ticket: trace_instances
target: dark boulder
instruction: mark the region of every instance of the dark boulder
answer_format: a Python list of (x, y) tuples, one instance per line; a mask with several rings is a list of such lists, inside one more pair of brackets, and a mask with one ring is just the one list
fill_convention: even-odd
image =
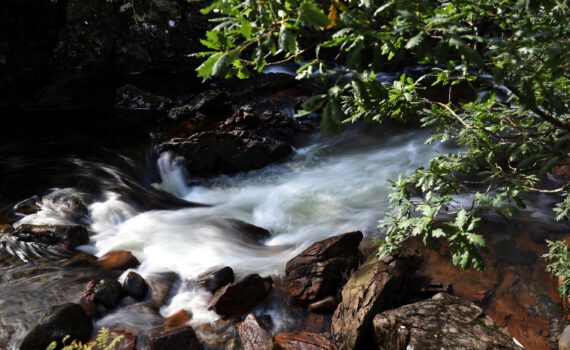
[(119, 109), (136, 110), (161, 111), (166, 109), (171, 105), (171, 101), (167, 98), (143, 90), (133, 85), (124, 85), (126, 86), (119, 87), (116, 92), (116, 100), (115, 107)]
[(47, 312), (25, 337), (20, 346), (20, 350), (45, 350), (52, 341), (60, 342), (64, 337), (68, 336), (72, 339), (84, 342), (88, 340), (92, 332), (93, 328), (91, 320), (80, 306), (72, 303), (69, 303), (53, 307)]
[(228, 118), (232, 113), (231, 100), (229, 95), (223, 91), (217, 90), (209, 90), (201, 93), (192, 99), (190, 103), (172, 108), (169, 112), (168, 117), (178, 122), (193, 123), (195, 127), (194, 130), (197, 130), (207, 124)]
[(113, 309), (117, 307), (120, 301), (123, 297), (123, 290), (121, 284), (117, 281), (113, 279), (106, 278), (98, 281), (95, 285), (93, 289), (93, 293), (95, 297), (95, 301), (99, 304), (103, 305), (107, 309)]
[(25, 224), (18, 227), (12, 234), (18, 241), (38, 243), (51, 246), (56, 245), (65, 249), (71, 249), (80, 245), (88, 244), (89, 240), (89, 235), (87, 230), (84, 226), (78, 225), (31, 225)]
[(276, 348), (271, 334), (263, 327), (254, 314), (249, 314), (243, 321), (239, 323), (237, 327), (240, 339), (244, 350), (272, 350)]
[(376, 316), (373, 321), (376, 340), (381, 350), (396, 350), (417, 349), (428, 350), (451, 349), (523, 349), (514, 342), (513, 337), (482, 312), (481, 308), (470, 302), (445, 293), (440, 293), (428, 300), (386, 311)]
[(332, 341), (323, 335), (322, 334), (305, 332), (306, 333), (282, 333), (275, 336), (275, 340), (281, 350), (335, 350), (337, 349)]
[(148, 292), (148, 286), (144, 278), (134, 271), (130, 271), (125, 278), (123, 285), (123, 290), (125, 294), (131, 296), (137, 300), (141, 300), (145, 298)]
[(13, 212), (23, 215), (28, 215), (33, 214), (37, 212), (41, 209), (40, 204), (40, 200), (39, 196), (35, 195), (22, 201), (14, 205), (13, 209)]
[(207, 290), (212, 293), (213, 293), (222, 287), (226, 285), (234, 282), (234, 273), (232, 267), (227, 266), (220, 269), (210, 272), (198, 277), (197, 283), (203, 286)]
[(284, 158), (292, 152), (292, 147), (285, 142), (270, 138), (258, 136), (247, 131), (235, 130), (231, 131), (210, 131), (198, 133), (186, 138), (174, 138), (160, 145), (160, 152), (171, 151), (185, 158), (185, 165), (191, 175), (198, 176), (207, 176), (224, 173), (233, 173), (257, 169)]
[(272, 281), (270, 277), (263, 278), (257, 274), (252, 274), (243, 278), (241, 281), (227, 285), (216, 292), (209, 303), (209, 309), (224, 317), (235, 316), (243, 314), (251, 309), (269, 293), (272, 288)]
[(143, 349), (148, 350), (198, 350), (202, 349), (202, 346), (198, 340), (194, 330), (189, 326), (184, 325), (179, 327), (165, 329), (163, 328), (151, 331), (147, 335), (147, 342)]
[(365, 348), (372, 339), (371, 328), (373, 317), (378, 313), (392, 306), (395, 301), (403, 295), (406, 278), (419, 267), (420, 261), (419, 256), (412, 252), (407, 251), (379, 260), (377, 256), (372, 256), (352, 275), (343, 288), (342, 293), (342, 300), (333, 315), (331, 328), (335, 344), (341, 349), (350, 349)]
[(350, 271), (358, 266), (360, 255), (358, 248), (359, 244), (363, 237), (362, 232), (351, 232), (323, 240), (315, 243), (287, 263), (285, 270), (289, 292), (294, 299), (302, 303), (312, 303), (330, 295), (335, 295), (344, 282), (344, 278)]

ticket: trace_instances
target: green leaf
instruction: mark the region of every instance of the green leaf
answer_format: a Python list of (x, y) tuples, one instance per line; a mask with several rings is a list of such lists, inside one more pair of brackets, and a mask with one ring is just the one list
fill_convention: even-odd
[(314, 2), (310, 1), (304, 1), (300, 6), (299, 10), (299, 14), (298, 21), (304, 25), (310, 27), (317, 29), (321, 29), (326, 27), (329, 23), (329, 19), (325, 14)]
[(422, 42), (424, 37), (423, 33), (420, 32), (420, 33), (409, 39), (405, 46), (406, 49), (411, 49), (417, 46)]
[(294, 34), (283, 24), (280, 29), (279, 36), (279, 48), (282, 50), (289, 52), (293, 54), (297, 52), (297, 43), (295, 34)]
[(205, 61), (203, 62), (202, 63), (197, 69), (198, 76), (205, 79), (209, 78), (214, 74), (212, 74), (214, 66), (222, 55), (222, 53), (216, 53), (212, 55)]

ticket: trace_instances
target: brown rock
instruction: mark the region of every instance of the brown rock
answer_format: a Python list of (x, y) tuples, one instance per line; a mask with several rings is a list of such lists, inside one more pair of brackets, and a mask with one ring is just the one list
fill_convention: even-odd
[(125, 270), (131, 268), (136, 268), (140, 263), (136, 257), (129, 251), (113, 251), (106, 254), (99, 259), (99, 263), (102, 269), (109, 271), (110, 270)]
[(238, 331), (244, 350), (272, 350), (276, 348), (271, 333), (264, 329), (254, 314), (249, 314), (244, 320), (238, 324)]
[(363, 237), (362, 232), (351, 232), (341, 235), (332, 237), (315, 243), (298, 255), (289, 261), (286, 266), (286, 275), (289, 292), (294, 299), (303, 303), (313, 302), (329, 295), (334, 295), (344, 282), (344, 278), (351, 270), (357, 267), (360, 256), (358, 246)]
[(243, 278), (241, 281), (227, 285), (216, 292), (209, 303), (209, 309), (214, 311), (223, 317), (236, 316), (247, 312), (266, 296), (272, 288), (272, 282), (271, 277), (263, 278), (256, 274), (252, 274)]
[(337, 349), (331, 340), (330, 340), (321, 334), (313, 333), (282, 333), (275, 336), (275, 340), (281, 350), (335, 350)]
[(151, 331), (147, 334), (147, 344), (142, 349), (149, 350), (201, 350), (202, 346), (198, 340), (194, 330), (189, 326), (185, 325), (180, 327), (164, 329), (162, 328), (157, 330)]
[(336, 297), (334, 296), (329, 296), (310, 304), (308, 307), (309, 312), (320, 313), (324, 313), (331, 312), (335, 310), (339, 303)]
[(523, 349), (513, 342), (513, 337), (482, 312), (480, 308), (470, 302), (445, 293), (439, 293), (431, 299), (384, 312), (376, 316), (373, 321), (376, 339), (380, 350), (404, 350), (412, 348), (426, 350), (455, 349)]
[(4, 234), (9, 234), (13, 232), (14, 230), (13, 226), (11, 224), (7, 223), (0, 223), (0, 236)]
[(161, 307), (165, 302), (169, 296), (172, 289), (172, 287), (178, 278), (178, 274), (171, 272), (166, 273), (160, 273), (151, 275), (147, 277), (146, 281), (150, 289), (151, 299), (155, 307)]
[(197, 278), (197, 283), (203, 286), (207, 290), (212, 293), (213, 293), (222, 287), (226, 285), (234, 282), (234, 273), (232, 267), (227, 266), (220, 269), (210, 272), (205, 273)]
[(165, 319), (164, 323), (164, 327), (167, 328), (173, 328), (181, 326), (187, 324), (191, 317), (184, 309), (182, 309)]
[(331, 329), (335, 343), (340, 349), (354, 349), (366, 346), (372, 340), (370, 327), (374, 316), (378, 313), (392, 306), (394, 301), (402, 295), (405, 279), (412, 272), (416, 270), (420, 262), (419, 257), (410, 251), (405, 252), (379, 260), (376, 256), (370, 257), (350, 278), (344, 287), (342, 293), (342, 301), (337, 308), (333, 316)]

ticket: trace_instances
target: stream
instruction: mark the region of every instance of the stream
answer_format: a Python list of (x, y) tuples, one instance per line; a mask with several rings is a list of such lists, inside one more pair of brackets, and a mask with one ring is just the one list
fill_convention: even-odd
[[(425, 165), (434, 154), (445, 149), (445, 145), (425, 146), (429, 132), (380, 126), (350, 126), (340, 135), (310, 134), (287, 160), (260, 169), (235, 175), (201, 179), (188, 174), (176, 157), (169, 153), (157, 154), (143, 142), (118, 150), (80, 151), (58, 141), (46, 140), (45, 150), (31, 156), (27, 152), (41, 146), (41, 140), (36, 144), (4, 146), (4, 152), (19, 150), (22, 155), (3, 158), (6, 178), (30, 177), (31, 172), (51, 172), (50, 176), (33, 185), (37, 188), (45, 184), (40, 211), (21, 218), (14, 226), (25, 224), (84, 224), (90, 229), (90, 243), (78, 249), (100, 257), (113, 250), (130, 250), (142, 263), (136, 270), (147, 279), (172, 271), (179, 277), (160, 312), (160, 316), (167, 317), (182, 309), (192, 312), (191, 324), (203, 339), (212, 336), (212, 332), (201, 326), (214, 324), (220, 317), (206, 308), (211, 294), (190, 282), (203, 272), (230, 265), (239, 278), (251, 273), (273, 277), (277, 284), (282, 279), (286, 262), (315, 242), (334, 235), (356, 230), (363, 231), (368, 243), (382, 236), (376, 225), (388, 209), (389, 180)], [(66, 266), (66, 257), (51, 251), (25, 251), (16, 255), (17, 247), (0, 255), (0, 339), (5, 336), (9, 348), (15, 348), (34, 320), (50, 305), (75, 299), (95, 272), (90, 267)], [(491, 257), (491, 288), (498, 288), (509, 272), (520, 280), (528, 269), (539, 271), (522, 282), (539, 296), (537, 300), (547, 308), (536, 306), (535, 311), (549, 330), (560, 326), (549, 323), (552, 317), (562, 317), (552, 281), (545, 275), (539, 258), (542, 236), (532, 238), (537, 250), (531, 258), (516, 260), (525, 248), (517, 241), (500, 234), (490, 241), (512, 250), (515, 261), (503, 266), (500, 252)], [(433, 254), (433, 248), (425, 253), (433, 262), (431, 274), (452, 280), (459, 293), (476, 300), (470, 293), (480, 284), (486, 286), (488, 277), (475, 274), (459, 274), (440, 260), (441, 254)], [(157, 317), (133, 306), (106, 314), (96, 321), (96, 326), (150, 328), (160, 323)], [(299, 329), (299, 319), (285, 298), (278, 295), (257, 307), (254, 313), (271, 315), (275, 330)], [(543, 232), (563, 232), (561, 228), (550, 224), (550, 201), (545, 199), (533, 202), (522, 216), (521, 237), (535, 228)], [(272, 236), (261, 244), (242, 237), (233, 220), (240, 220), (268, 229)], [(54, 199), (60, 196), (80, 196), (88, 206), (87, 216), (75, 218)], [(492, 293), (476, 301), (497, 314), (497, 300)], [(500, 296), (509, 301), (521, 289), (512, 289)], [(58, 187), (56, 169), (67, 169)], [(90, 140), (94, 150), (106, 140)], [(529, 315), (520, 321), (523, 325), (537, 315)], [(514, 335), (525, 345), (524, 333)], [(74, 145), (84, 144), (86, 139), (79, 137)], [(43, 152), (51, 154), (45, 159)]]

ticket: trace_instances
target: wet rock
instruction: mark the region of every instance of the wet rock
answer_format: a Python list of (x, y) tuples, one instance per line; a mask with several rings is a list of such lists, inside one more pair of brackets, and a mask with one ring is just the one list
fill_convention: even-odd
[(96, 256), (86, 253), (80, 252), (74, 255), (62, 264), (65, 266), (92, 266), (96, 265), (98, 260)]
[(164, 323), (164, 327), (167, 328), (173, 328), (181, 326), (187, 324), (189, 320), (190, 322), (191, 316), (191, 314), (190, 314), (186, 311), (182, 309), (165, 319)]
[(131, 268), (135, 268), (141, 264), (136, 257), (129, 251), (113, 251), (106, 254), (99, 259), (99, 263), (103, 270), (108, 270), (106, 271), (114, 270), (118, 270), (122, 271)]
[(566, 326), (563, 331), (559, 338), (558, 343), (558, 350), (570, 350), (570, 326)]
[(354, 349), (371, 345), (367, 344), (372, 340), (371, 327), (373, 317), (378, 313), (392, 306), (394, 301), (403, 294), (404, 284), (407, 276), (419, 267), (420, 259), (414, 252), (405, 251), (399, 254), (378, 260), (377, 256), (372, 256), (352, 275), (343, 288), (342, 293), (342, 300), (333, 315), (331, 328), (335, 344), (342, 349)]
[(288, 285), (289, 292), (294, 299), (302, 303), (308, 303), (317, 301), (324, 297), (335, 294), (344, 282), (344, 278), (350, 271), (358, 266), (360, 255), (358, 248), (359, 244), (363, 237), (362, 232), (352, 232), (330, 238), (315, 243), (287, 263), (285, 271)]
[(203, 276), (198, 277), (197, 283), (203, 286), (207, 290), (213, 293), (222, 287), (226, 285), (234, 282), (234, 273), (232, 267), (227, 266), (218, 270), (208, 273)]
[(66, 336), (84, 342), (88, 340), (93, 329), (91, 320), (79, 305), (71, 303), (65, 304), (53, 307), (47, 312), (25, 337), (22, 342), (20, 348), (22, 350), (44, 350), (52, 341), (60, 342)]
[(216, 292), (209, 303), (209, 309), (224, 317), (235, 316), (246, 313), (267, 295), (272, 288), (272, 281), (270, 277), (263, 278), (257, 274), (252, 274), (243, 278), (241, 281), (227, 285)]
[(206, 124), (225, 119), (231, 115), (232, 111), (230, 100), (230, 96), (226, 92), (218, 90), (209, 90), (199, 94), (188, 104), (172, 108), (169, 112), (168, 117), (176, 121), (188, 123), (189, 122), (194, 124), (194, 130), (204, 127)]
[(143, 90), (133, 85), (124, 85), (126, 86), (119, 87), (116, 92), (116, 102), (115, 106), (120, 109), (137, 110), (141, 110), (158, 111), (167, 109), (171, 103), (169, 99)]
[(13, 207), (13, 212), (24, 215), (28, 215), (33, 214), (39, 211), (41, 208), (39, 204), (40, 200), (39, 196), (35, 195), (18, 203)]
[(240, 339), (243, 346), (244, 350), (271, 350), (275, 349), (275, 346), (272, 335), (263, 327), (254, 314), (249, 314), (244, 321), (240, 322), (237, 327)]
[(292, 147), (287, 143), (267, 137), (261, 137), (246, 131), (238, 130), (231, 131), (210, 131), (198, 133), (186, 138), (175, 138), (161, 144), (159, 148), (161, 152), (171, 151), (176, 154), (184, 156), (186, 169), (193, 175), (200, 176), (207, 176), (224, 173), (233, 173), (257, 169), (284, 158), (292, 152)]
[(0, 236), (4, 235), (5, 234), (10, 234), (15, 231), (12, 225), (8, 223), (0, 223)]
[(314, 333), (310, 333), (282, 333), (275, 336), (275, 340), (279, 347), (279, 349), (286, 350), (336, 350), (334, 343), (322, 334)]
[(158, 308), (164, 305), (169, 296), (173, 286), (178, 279), (178, 274), (171, 272), (167, 273), (159, 273), (148, 276), (147, 277), (146, 281), (150, 289), (152, 303)]
[(121, 285), (117, 280), (111, 279), (106, 278), (101, 280), (96, 283), (93, 289), (93, 293), (95, 297), (95, 301), (99, 304), (103, 305), (107, 309), (115, 309), (118, 305), (123, 296), (123, 290)]
[(232, 219), (225, 219), (224, 222), (229, 225), (228, 229), (239, 236), (242, 239), (248, 242), (254, 243), (260, 243), (266, 240), (271, 237), (270, 231), (264, 228), (260, 227), (254, 225), (240, 220)]
[(202, 346), (198, 340), (194, 330), (189, 326), (180, 326), (180, 327), (165, 329), (160, 329), (152, 331), (147, 334), (147, 344), (142, 348), (146, 350), (171, 350), (175, 349), (180, 350), (198, 350), (202, 349)]
[(12, 234), (18, 241), (38, 243), (51, 246), (56, 245), (65, 249), (71, 249), (80, 245), (88, 244), (89, 240), (89, 235), (86, 228), (80, 225), (31, 225), (25, 224), (18, 227)]
[(83, 295), (81, 297), (79, 301), (79, 305), (83, 308), (87, 315), (92, 316), (98, 313), (98, 309), (95, 298), (95, 293), (94, 291), (96, 284), (94, 280), (88, 282), (84, 289)]
[(428, 300), (383, 312), (375, 317), (373, 322), (376, 339), (380, 349), (391, 350), (421, 349), (430, 350), (465, 348), (463, 349), (523, 349), (514, 343), (513, 337), (482, 312), (482, 310), (473, 303), (445, 293), (440, 293)]
[(337, 298), (334, 296), (329, 296), (317, 301), (312, 303), (308, 305), (308, 309), (310, 312), (319, 313), (325, 313), (334, 311), (338, 305), (339, 304)]
[(138, 300), (141, 300), (145, 298), (148, 292), (148, 286), (144, 278), (134, 271), (130, 271), (125, 278), (123, 285), (123, 291), (128, 295)]
[(42, 198), (42, 202), (49, 207), (66, 217), (72, 220), (80, 220), (84, 218), (89, 214), (88, 209), (80, 195), (78, 194), (72, 189), (66, 188), (68, 189), (60, 189), (52, 192)]

